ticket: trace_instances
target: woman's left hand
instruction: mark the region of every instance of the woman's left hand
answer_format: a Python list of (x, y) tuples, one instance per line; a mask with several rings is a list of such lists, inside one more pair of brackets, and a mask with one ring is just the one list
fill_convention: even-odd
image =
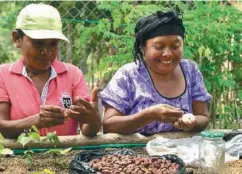
[(97, 124), (101, 122), (101, 119), (99, 115), (98, 108), (98, 88), (94, 88), (92, 92), (92, 97), (90, 102), (87, 101), (80, 97), (76, 97), (74, 102), (73, 105), (69, 106), (71, 107), (65, 111), (65, 115), (66, 115), (71, 118), (76, 120), (81, 123), (86, 124)]
[(173, 123), (173, 126), (179, 129), (181, 129), (185, 131), (189, 131), (193, 129), (196, 124), (196, 117), (192, 114), (185, 114), (180, 118), (179, 117), (178, 121)]

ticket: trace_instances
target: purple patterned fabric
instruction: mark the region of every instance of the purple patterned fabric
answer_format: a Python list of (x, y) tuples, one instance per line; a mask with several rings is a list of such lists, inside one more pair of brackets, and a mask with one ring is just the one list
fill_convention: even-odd
[[(186, 82), (186, 89), (183, 94), (177, 97), (173, 98), (166, 98), (159, 94), (155, 88), (152, 81), (149, 73), (146, 67), (142, 63), (139, 69), (139, 64), (129, 63), (121, 67), (115, 74), (105, 88), (100, 94), (100, 96), (103, 105), (107, 104), (115, 108), (121, 112), (128, 116), (136, 113), (140, 111), (153, 105), (160, 104), (167, 104), (179, 108), (183, 109), (185, 112), (192, 113), (192, 100), (207, 102), (211, 99), (211, 95), (207, 91), (204, 84), (202, 75), (197, 66), (193, 61), (185, 59), (180, 60), (180, 64), (184, 74)], [(163, 123), (156, 121), (154, 121), (139, 129), (136, 132), (147, 135), (156, 133), (160, 132), (173, 131), (180, 131), (173, 127), (171, 123)]]

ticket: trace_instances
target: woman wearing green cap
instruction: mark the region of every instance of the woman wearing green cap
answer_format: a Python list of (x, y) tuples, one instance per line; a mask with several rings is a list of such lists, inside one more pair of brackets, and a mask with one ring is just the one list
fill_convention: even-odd
[(12, 35), (15, 46), (21, 50), (22, 56), (18, 61), (8, 64), (4, 64), (0, 66), (0, 132), (6, 137), (16, 137), (26, 129), (30, 128), (33, 125), (37, 126), (41, 135), (46, 135), (46, 133), (56, 131), (58, 135), (73, 135), (77, 134), (78, 124), (83, 134), (87, 136), (94, 136), (99, 130), (101, 126), (101, 119), (98, 112), (97, 101), (97, 88), (94, 89), (91, 98), (89, 95), (86, 83), (82, 73), (78, 68), (70, 64), (61, 62), (57, 60), (59, 49), (60, 40), (69, 41), (62, 32), (62, 22), (58, 11), (53, 6), (42, 4), (30, 4), (21, 10), (17, 18), (16, 29), (12, 33)]
[(206, 90), (203, 81), (202, 75), (195, 63), (182, 57), (185, 31), (182, 20), (176, 12), (172, 11), (164, 12), (158, 11), (157, 13), (141, 18), (137, 23), (135, 29), (135, 39), (133, 52), (134, 58), (134, 62), (126, 64), (117, 71), (100, 95), (103, 104), (105, 108), (105, 112), (103, 124), (104, 132), (112, 132), (126, 134), (137, 132), (146, 135), (162, 132), (173, 131), (198, 131), (202, 130), (208, 125), (209, 119), (209, 114), (207, 104), (211, 97)]

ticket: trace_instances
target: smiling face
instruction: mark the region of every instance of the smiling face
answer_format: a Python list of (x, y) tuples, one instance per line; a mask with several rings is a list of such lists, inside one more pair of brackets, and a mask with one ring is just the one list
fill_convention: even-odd
[(146, 43), (144, 47), (144, 53), (145, 61), (150, 70), (156, 73), (164, 75), (172, 73), (175, 68), (179, 63), (181, 59), (183, 52), (183, 38), (177, 35), (170, 35), (168, 36), (160, 36), (152, 38), (146, 41)]
[(20, 48), (23, 56), (24, 56), (24, 62), (26, 67), (35, 71), (44, 71), (49, 69), (52, 63), (56, 58), (58, 54), (59, 48), (59, 43), (60, 41), (56, 39), (32, 39), (29, 37), (25, 35), (21, 38), (14, 38), (14, 33), (13, 36), (16, 47)]

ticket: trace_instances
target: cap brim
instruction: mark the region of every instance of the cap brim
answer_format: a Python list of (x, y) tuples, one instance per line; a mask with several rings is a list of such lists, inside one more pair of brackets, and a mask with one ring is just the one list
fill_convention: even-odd
[(22, 30), (27, 36), (33, 39), (59, 39), (69, 42), (69, 41), (65, 35), (58, 31), (52, 30)]

